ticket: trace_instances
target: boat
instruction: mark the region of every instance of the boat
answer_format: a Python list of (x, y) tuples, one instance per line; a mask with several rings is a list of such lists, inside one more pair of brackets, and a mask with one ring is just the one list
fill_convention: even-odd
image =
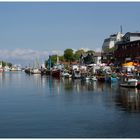
[(11, 70), (9, 66), (6, 65), (4, 68), (4, 70), (5, 72), (9, 72)]
[(51, 72), (51, 76), (55, 78), (58, 78), (59, 79), (61, 75), (61, 70), (59, 69), (52, 69)]
[(119, 82), (118, 81), (119, 78), (114, 74), (106, 74), (105, 81), (109, 83)]
[(2, 68), (0, 68), (0, 72), (4, 72), (4, 69)]
[(132, 74), (131, 76), (129, 75), (125, 76), (122, 76), (120, 80), (121, 80), (120, 86), (125, 87), (137, 87), (138, 85), (138, 80), (132, 77), (134, 76)]
[(136, 79), (129, 79), (127, 82), (119, 84), (121, 85), (119, 86), (128, 87), (137, 87), (138, 83), (138, 80)]
[(105, 72), (101, 71), (103, 70), (98, 70), (96, 76), (97, 80), (101, 82), (104, 82), (105, 80)]
[(97, 81), (97, 80), (96, 76), (92, 76), (91, 79), (93, 81)]
[(32, 74), (41, 74), (41, 72), (38, 68), (34, 68), (30, 71), (31, 73)]
[(62, 77), (65, 78), (71, 78), (73, 76), (66, 70), (64, 70), (61, 74)]
[(36, 57), (36, 60), (34, 64), (33, 68), (30, 69), (30, 73), (33, 74), (41, 74), (41, 70), (39, 65), (39, 61)]
[(73, 80), (74, 79), (78, 79), (81, 78), (81, 74), (80, 70), (73, 70), (72, 75)]
[(13, 67), (9, 70), (14, 72), (17, 71), (22, 71), (22, 70), (19, 66), (15, 66)]
[(26, 67), (24, 71), (25, 73), (30, 74), (32, 69), (30, 67)]
[(81, 80), (84, 81), (88, 82), (92, 79), (91, 78), (90, 76), (85, 76), (81, 77)]

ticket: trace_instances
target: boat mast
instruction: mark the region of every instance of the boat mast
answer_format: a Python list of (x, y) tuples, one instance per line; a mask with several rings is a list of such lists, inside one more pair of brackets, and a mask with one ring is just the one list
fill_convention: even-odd
[(122, 33), (122, 26), (121, 24), (120, 29), (121, 35)]

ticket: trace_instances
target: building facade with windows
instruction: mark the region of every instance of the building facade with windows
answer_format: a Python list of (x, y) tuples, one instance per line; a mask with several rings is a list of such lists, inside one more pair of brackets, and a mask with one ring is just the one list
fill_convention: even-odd
[[(140, 58), (140, 33), (133, 33), (127, 32), (125, 35), (121, 36), (121, 39), (115, 42), (114, 45), (113, 49), (109, 49), (111, 50), (108, 52), (104, 51), (104, 49), (102, 49), (104, 54), (104, 58), (105, 56), (107, 60), (108, 61), (110, 62), (111, 60), (118, 65), (123, 63), (127, 61), (134, 61), (138, 58)], [(103, 59), (103, 54), (102, 56), (102, 61)]]
[(102, 62), (106, 63), (110, 63), (108, 62), (111, 61), (113, 53), (113, 52), (115, 48), (116, 43), (122, 41), (122, 39), (124, 35), (122, 33), (118, 32), (117, 34), (110, 35), (110, 37), (105, 39), (102, 46)]
[(138, 59), (140, 56), (140, 40), (135, 40), (137, 41), (124, 42), (116, 44), (116, 50), (114, 52), (115, 61), (116, 61), (120, 64), (124, 63), (128, 61), (134, 61), (138, 60)]

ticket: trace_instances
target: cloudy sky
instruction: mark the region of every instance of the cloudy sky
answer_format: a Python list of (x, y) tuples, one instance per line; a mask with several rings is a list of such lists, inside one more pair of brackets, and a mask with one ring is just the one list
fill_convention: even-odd
[(32, 62), (37, 58), (41, 61), (47, 59), (49, 54), (63, 54), (64, 50), (68, 48), (77, 49), (84, 48), (88, 48), (97, 51), (101, 50), (102, 45), (105, 38), (112, 34), (116, 33), (120, 31), (120, 24), (123, 28), (123, 33), (140, 31), (140, 25), (139, 27), (140, 19), (140, 2), (90, 2), (10, 2), (0, 2), (0, 59), (7, 61), (12, 61), (15, 63), (19, 63), (21, 62), (27, 65)]

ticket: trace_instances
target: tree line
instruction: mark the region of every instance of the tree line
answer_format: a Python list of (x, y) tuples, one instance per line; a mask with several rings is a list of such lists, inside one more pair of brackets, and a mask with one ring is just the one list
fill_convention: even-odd
[(51, 60), (51, 65), (52, 67), (55, 63), (56, 65), (57, 59), (57, 57), (59, 57), (59, 61), (63, 63), (64, 62), (69, 62), (69, 63), (77, 61), (78, 62), (80, 61), (81, 57), (84, 57), (83, 60), (88, 63), (88, 62), (91, 63), (93, 61), (91, 56), (94, 55), (95, 51), (91, 50), (86, 51), (82, 49), (78, 50), (74, 52), (74, 50), (70, 48), (69, 48), (65, 50), (64, 49), (64, 54), (60, 56), (55, 55), (51, 55), (45, 62), (46, 67), (47, 67), (49, 62), (50, 62), (50, 58)]

